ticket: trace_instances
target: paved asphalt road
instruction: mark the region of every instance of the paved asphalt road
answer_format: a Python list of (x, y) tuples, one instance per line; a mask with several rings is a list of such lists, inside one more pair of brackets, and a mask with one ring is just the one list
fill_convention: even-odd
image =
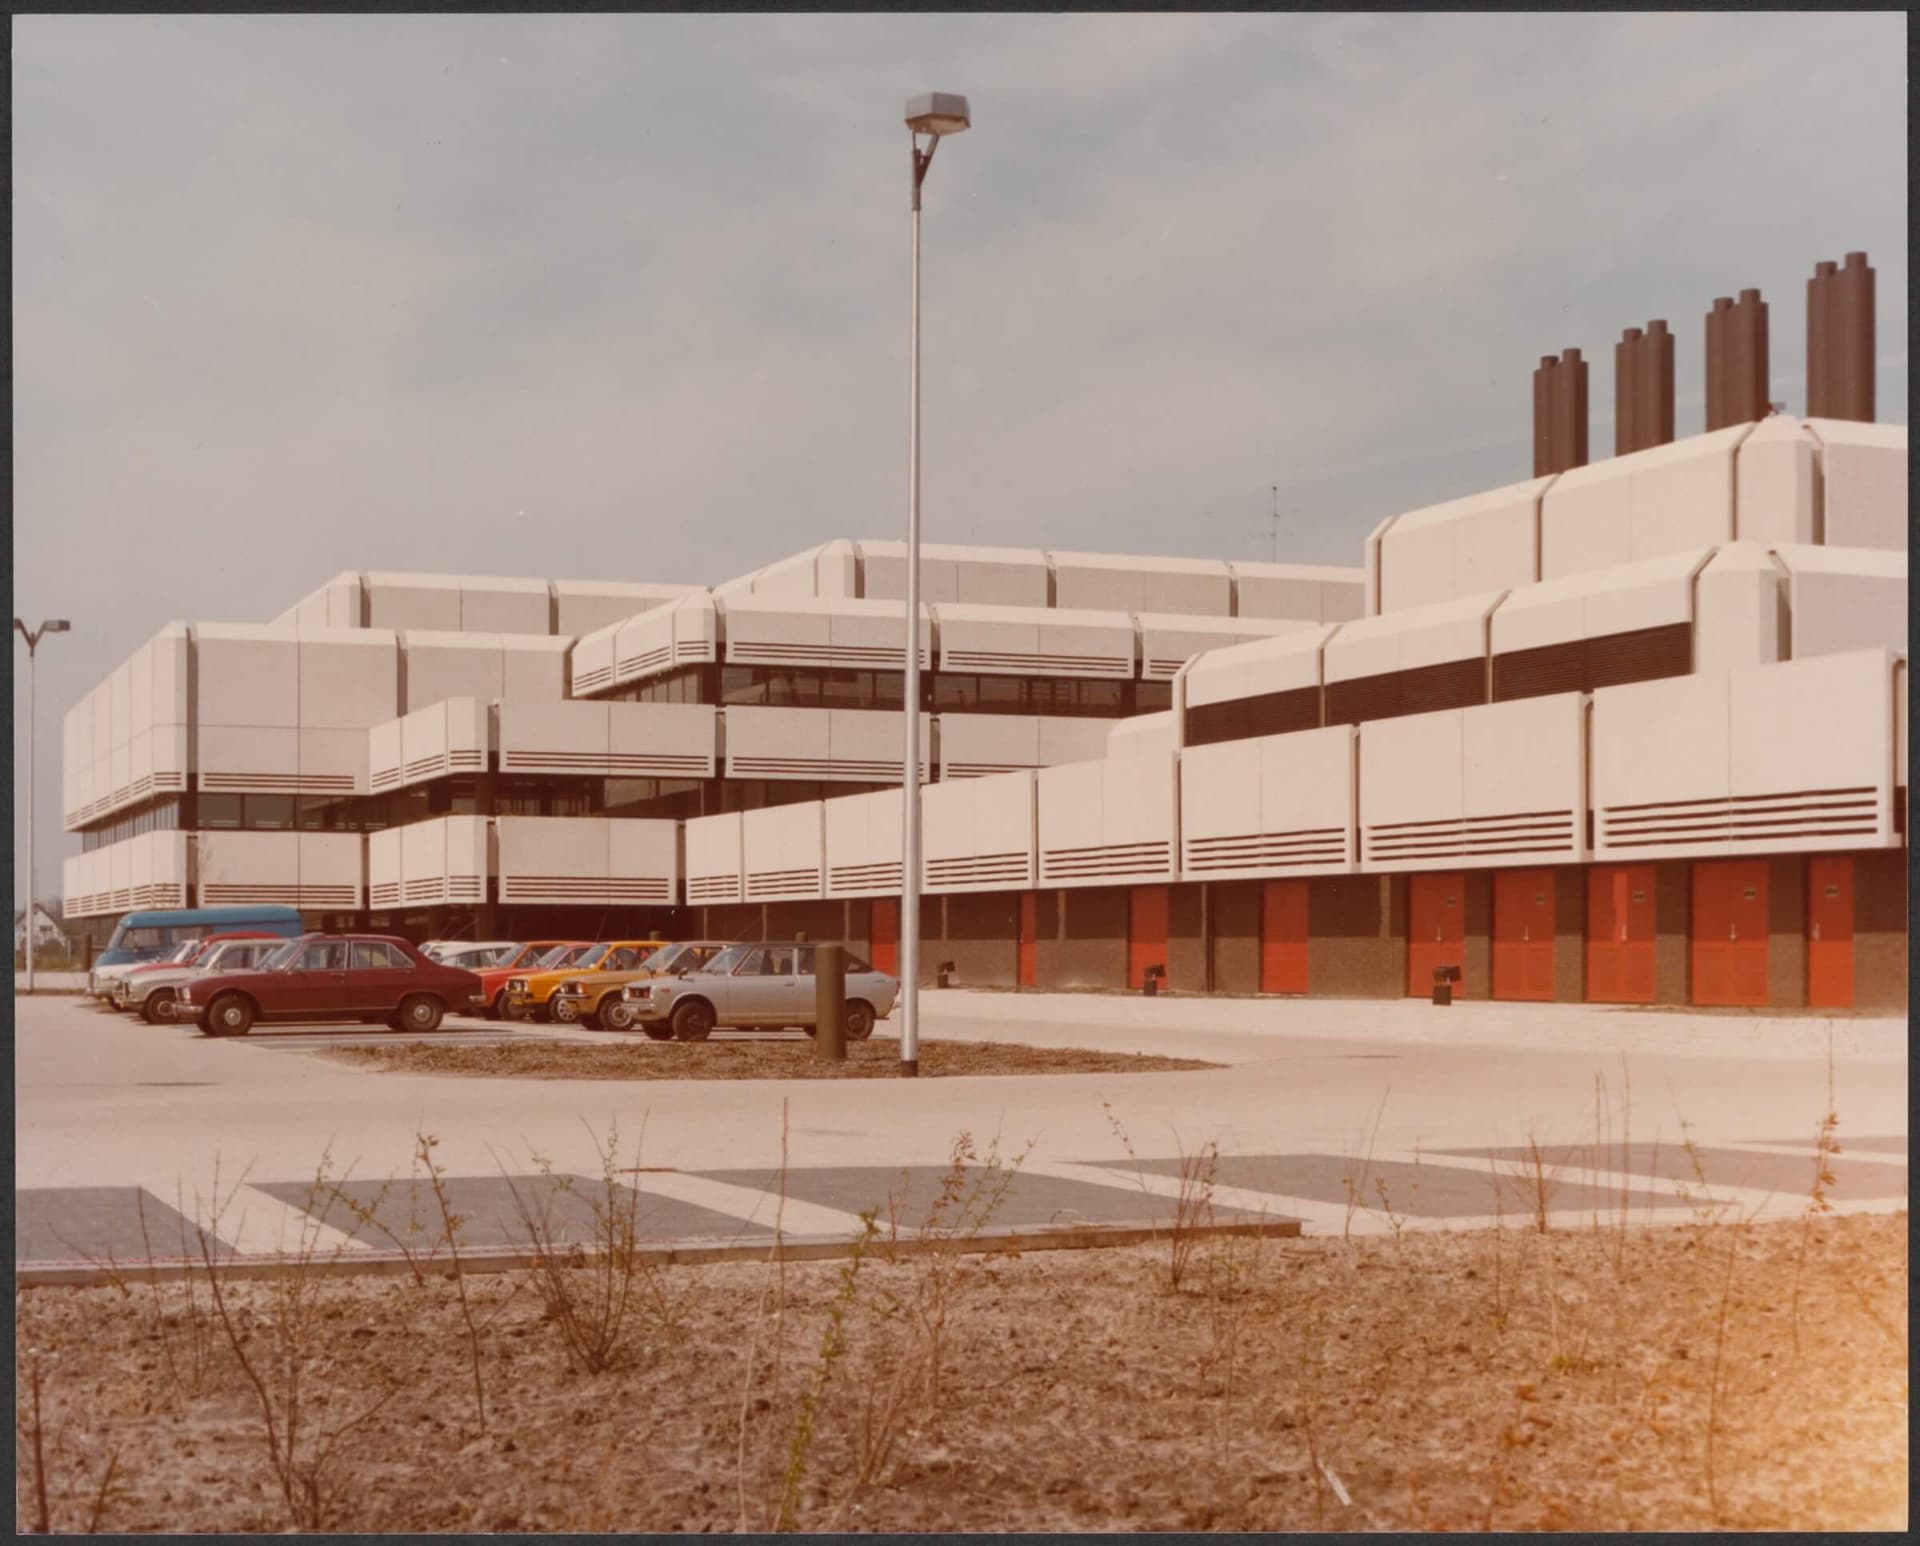
[[(1712, 1197), (1743, 1213), (1790, 1215), (1804, 1206), (1816, 1128), (1827, 1106), (1829, 1032), (1839, 1140), (1837, 1206), (1880, 1211), (1906, 1208), (1906, 1029), (1904, 1020), (1636, 1012), (1576, 1006), (1160, 999), (948, 992), (923, 997), (927, 1036), (1182, 1053), (1230, 1065), (1200, 1072), (868, 1081), (613, 1083), (435, 1077), (363, 1071), (310, 1055), (317, 1047), (391, 1035), (362, 1026), (263, 1028), (243, 1040), (209, 1040), (188, 1029), (149, 1027), (66, 997), (15, 998), (17, 1261), (135, 1254), (143, 1216), (149, 1237), (179, 1231), (173, 1203), (196, 1216), (245, 1177), (220, 1233), (238, 1251), (272, 1250), (308, 1217), (316, 1167), (365, 1185), (384, 1208), (406, 1193), (414, 1134), (429, 1131), (477, 1229), (511, 1232), (511, 1215), (547, 1162), (556, 1173), (597, 1176), (593, 1137), (617, 1123), (657, 1236), (748, 1237), (771, 1226), (783, 1101), (788, 1113), (787, 1231), (835, 1234), (896, 1193), (909, 1217), (961, 1131), (1025, 1158), (1007, 1221), (1144, 1220), (1170, 1209), (1183, 1155), (1217, 1144), (1219, 1206), (1301, 1219), (1309, 1232), (1387, 1230), (1389, 1208), (1423, 1226), (1461, 1227), (1526, 1212), (1527, 1144), (1542, 1146), (1556, 1212), (1573, 1223), (1628, 1198), (1636, 1220), (1684, 1220), (1697, 1157)], [(591, 1032), (450, 1021), (435, 1039), (600, 1038)], [(1596, 1147), (1596, 1101), (1608, 1114)]]

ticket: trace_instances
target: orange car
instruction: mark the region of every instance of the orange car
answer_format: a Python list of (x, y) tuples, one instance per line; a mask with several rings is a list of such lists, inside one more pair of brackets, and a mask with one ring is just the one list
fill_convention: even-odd
[(522, 969), (508, 975), (500, 1000), (500, 1011), (504, 1019), (546, 1021), (550, 1018), (550, 1001), (561, 982), (583, 974), (632, 970), (643, 958), (658, 948), (662, 941), (653, 939), (601, 942), (585, 948), (554, 964), (541, 963), (531, 970)]
[(626, 984), (666, 975), (700, 970), (726, 946), (726, 942), (685, 941), (661, 944), (628, 970), (611, 969), (573, 976), (563, 980), (548, 1001), (552, 1020), (565, 1024), (578, 1023), (590, 1029), (629, 1030), (633, 1025), (633, 1015), (620, 996)]
[(527, 943), (494, 966), (478, 971), (487, 1003), (486, 1018), (496, 1020), (503, 1018), (503, 1002), (505, 985), (509, 979), (536, 969), (559, 966), (567, 960), (592, 948), (591, 942), (546, 940)]

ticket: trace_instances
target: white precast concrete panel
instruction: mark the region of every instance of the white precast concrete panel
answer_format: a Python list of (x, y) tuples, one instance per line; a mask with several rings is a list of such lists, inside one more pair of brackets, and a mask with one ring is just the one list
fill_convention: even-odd
[(663, 673), (673, 668), (675, 661), (675, 625), (678, 603), (671, 606), (656, 608), (625, 620), (614, 628), (609, 639), (610, 676), (585, 686), (577, 681), (575, 691), (596, 690), (612, 683), (623, 683)]
[(613, 899), (629, 903), (672, 905), (679, 897), (679, 829), (676, 821), (660, 819), (621, 819), (608, 822), (609, 891)]
[(824, 849), (822, 801), (810, 801), (746, 811), (742, 816), (742, 849), (747, 901), (822, 898)]
[[(824, 712), (829, 724), (829, 771), (822, 776), (835, 779), (887, 782), (903, 778), (900, 716), (893, 712), (832, 709)], [(931, 715), (921, 714), (918, 719), (918, 763), (921, 783), (931, 781), (933, 761), (931, 753)]]
[(940, 668), (945, 671), (990, 674), (1130, 678), (1135, 674), (1136, 639), (1133, 620), (1127, 613), (1047, 610), (943, 602), (937, 609)]
[(1549, 475), (1406, 513), (1393, 520), (1378, 540), (1382, 613), (1535, 582), (1538, 568), (1538, 521), (1541, 498), (1555, 480)]
[(1370, 871), (1490, 867), (1517, 863), (1578, 862), (1584, 857), (1583, 695), (1569, 693), (1370, 722), (1359, 727), (1360, 865)]
[(551, 629), (549, 582), (544, 579), (478, 576), (459, 576), (460, 631), (484, 633), (550, 635)]
[(194, 837), (197, 852), (198, 898), (200, 905), (281, 904), (308, 910), (355, 910), (363, 904), (365, 864), (360, 833), (305, 833), (273, 831), (201, 832)]
[(461, 583), (458, 576), (441, 574), (367, 572), (364, 577), (368, 626), (395, 630), (457, 633), (461, 631)]
[(1101, 755), (1108, 757), (1121, 757), (1145, 755), (1158, 756), (1171, 755), (1178, 747), (1178, 735), (1172, 711), (1168, 710), (1107, 722), (1110, 726), (1104, 737)]
[(569, 656), (569, 673), (570, 691), (574, 697), (584, 697), (610, 686), (613, 681), (614, 630), (604, 626), (598, 631), (576, 639)]
[[(1049, 573), (1046, 553), (1039, 550), (922, 543), (921, 548), (921, 598), (924, 603), (973, 603), (1028, 608), (1046, 608), (1049, 603)], [(904, 600), (906, 592), (905, 543), (891, 540), (862, 540), (854, 544), (860, 558), (864, 597)]]
[(1326, 625), (1314, 631), (1290, 634), (1209, 652), (1185, 667), (1182, 674), (1187, 703), (1190, 707), (1321, 685), (1323, 651), (1346, 625)]
[(603, 775), (609, 772), (609, 706), (606, 702), (505, 699), (493, 706), (496, 745), (501, 773), (542, 773)]
[(579, 637), (616, 625), (635, 615), (676, 602), (689, 595), (705, 594), (705, 587), (686, 584), (557, 579), (551, 582), (559, 635)]
[(489, 747), (489, 731), (485, 703), (472, 697), (438, 701), (367, 731), (367, 789), (376, 793), (455, 774), (485, 772)]
[(299, 635), (295, 630), (252, 625), (201, 623), (193, 627), (198, 726), (293, 728), (299, 724)]
[[(904, 670), (904, 606), (887, 600), (764, 600), (758, 597), (732, 599), (724, 603), (726, 658), (732, 664), (799, 665), (894, 670)], [(930, 664), (931, 618), (923, 606), (919, 631), (923, 666)]]
[(1738, 540), (1767, 543), (1811, 543), (1817, 539), (1820, 490), (1819, 443), (1805, 424), (1789, 416), (1776, 414), (1760, 422), (1740, 445), (1736, 460), (1735, 530)]
[(504, 696), (504, 665), (497, 635), (466, 635), (455, 631), (413, 631), (401, 633), (398, 641), (404, 657), (404, 697), (401, 708), (406, 714), (448, 698), (469, 696), (487, 702)]
[(1183, 618), (1145, 612), (1136, 617), (1140, 641), (1142, 679), (1171, 680), (1188, 660), (1207, 652), (1265, 638), (1316, 633), (1320, 626), (1317, 622), (1250, 618)]
[(1693, 661), (1695, 671), (1709, 672), (1778, 661), (1787, 654), (1789, 596), (1786, 573), (1759, 544), (1738, 542), (1722, 545), (1695, 578), (1696, 618)]
[(1055, 604), (1061, 608), (1168, 613), (1199, 616), (1229, 616), (1232, 610), (1233, 580), (1225, 562), (1217, 560), (1054, 551), (1049, 555), (1055, 575)]
[[(1324, 644), (1324, 681), (1330, 683), (1485, 656), (1487, 648), (1488, 620), (1507, 594), (1501, 590), (1395, 611), (1345, 624)], [(1189, 678), (1189, 703), (1195, 702)]]
[(940, 717), (940, 778), (964, 780), (1047, 765), (1041, 749), (1041, 726), (1052, 722), (1028, 715), (947, 714)]
[[(489, 826), (488, 818), (458, 814), (415, 823), (399, 829), (399, 902), (383, 904), (377, 897), (373, 905), (425, 906), (439, 904), (475, 904), (486, 901), (488, 876), (491, 872)], [(375, 861), (370, 852), (369, 867), (371, 873)]]
[(1174, 758), (1145, 755), (1043, 769), (1037, 775), (1039, 879), (1043, 886), (1083, 886), (1173, 877)]
[(738, 902), (742, 897), (742, 817), (738, 812), (688, 819), (683, 826), (685, 851), (686, 899), (690, 905)]
[(405, 834), (431, 824), (415, 823), (405, 827), (386, 828), (367, 834), (367, 871), (368, 905), (374, 911), (400, 908), (402, 899), (402, 847)]
[(1904, 649), (1908, 636), (1908, 565), (1905, 551), (1802, 545), (1779, 545), (1772, 551), (1789, 574), (1792, 654), (1796, 659), (1868, 648)]
[(1679, 552), (1599, 571), (1574, 574), (1510, 592), (1491, 616), (1491, 648), (1497, 654), (1693, 621), (1694, 577), (1713, 555), (1714, 548)]
[[(729, 777), (879, 782), (898, 781), (901, 776), (900, 715), (886, 711), (795, 709), (734, 706), (724, 710), (727, 772)], [(919, 715), (922, 781), (930, 776), (930, 715)]]
[(1358, 567), (1291, 564), (1233, 560), (1227, 564), (1234, 583), (1235, 615), (1240, 618), (1333, 623), (1367, 614), (1366, 570)]
[(1031, 888), (1036, 878), (1035, 773), (1023, 771), (930, 785), (922, 793), (922, 840), (925, 888), (931, 892), (987, 891)]
[(622, 893), (628, 888), (614, 884), (610, 874), (609, 821), (601, 817), (498, 816), (495, 820), (498, 843), (499, 896), (502, 903), (588, 904), (633, 900)]
[(1897, 843), (1892, 821), (1892, 656), (1871, 650), (1604, 689), (1593, 694), (1592, 755), (1596, 858), (1655, 858), (1883, 846)]
[(718, 710), (709, 704), (615, 702), (608, 705), (608, 771), (612, 776), (714, 777), (718, 768)]
[(891, 789), (835, 798), (822, 802), (827, 897), (843, 897), (899, 894), (902, 887), (901, 845), (903, 818), (900, 789)]
[[(1106, 756), (1109, 732), (1117, 722), (1110, 719), (1087, 717), (1063, 717), (1041, 716), (1036, 719), (1039, 727), (1038, 746), (1039, 767), (1051, 767), (1073, 762), (1094, 760)], [(949, 726), (960, 716), (950, 716), (942, 721), (943, 740)]]
[(1907, 550), (1909, 537), (1908, 479), (1908, 428), (1903, 425), (1888, 425), (1824, 419), (1808, 419), (1807, 428), (1820, 440), (1825, 542), (1829, 545)]
[(1541, 579), (1614, 566), (1664, 553), (1734, 540), (1735, 460), (1740, 446), (1755, 426), (1747, 423), (1565, 471), (1541, 496)]
[(1182, 879), (1199, 879), (1345, 873), (1353, 868), (1355, 728), (1342, 725), (1295, 733), (1214, 744), (1185, 750), (1180, 761)]
[(559, 700), (566, 698), (568, 690), (567, 656), (573, 641), (562, 637), (498, 635), (502, 656), (502, 697), (513, 699), (536, 699)]

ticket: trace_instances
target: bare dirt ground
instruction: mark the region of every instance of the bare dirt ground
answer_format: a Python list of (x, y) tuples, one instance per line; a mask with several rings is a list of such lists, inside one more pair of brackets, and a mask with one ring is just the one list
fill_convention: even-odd
[[(1517, 1229), (1356, 1239), (1174, 1239), (1131, 1249), (988, 1257), (947, 1251), (889, 1261), (884, 1241), (845, 1261), (672, 1268), (656, 1277), (581, 1266), (515, 1274), (226, 1282), (218, 1312), (201, 1280), (20, 1292), (16, 1496), (21, 1527), (110, 1531), (653, 1531), (670, 1530), (1903, 1529), (1907, 1522), (1907, 1218), (1901, 1215), (1546, 1233)], [(968, 1192), (953, 1216), (979, 1222), (992, 1206)]]
[[(727, 1040), (693, 1044), (648, 1041), (590, 1045), (552, 1041), (509, 1042), (484, 1045), (440, 1046), (424, 1041), (332, 1047), (321, 1055), (359, 1066), (388, 1071), (488, 1077), (607, 1080), (716, 1080), (899, 1077), (899, 1048), (894, 1041), (850, 1043), (844, 1064), (821, 1061), (811, 1041)], [(938, 1041), (921, 1045), (921, 1077), (1072, 1073), (1160, 1072), (1211, 1069), (1221, 1064), (1167, 1056), (1000, 1044)]]

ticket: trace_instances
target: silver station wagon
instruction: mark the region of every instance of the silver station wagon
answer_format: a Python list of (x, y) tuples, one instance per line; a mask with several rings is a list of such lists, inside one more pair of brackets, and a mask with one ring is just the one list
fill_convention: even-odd
[[(654, 1040), (704, 1041), (715, 1028), (758, 1029), (796, 1027), (813, 1034), (816, 1028), (815, 945), (803, 943), (738, 943), (721, 952), (701, 971), (628, 984), (622, 991), (622, 1005), (631, 1011), (632, 1022)], [(898, 992), (898, 981), (849, 952), (846, 957), (846, 1035), (851, 1041), (870, 1037), (876, 1021), (889, 1015)]]

